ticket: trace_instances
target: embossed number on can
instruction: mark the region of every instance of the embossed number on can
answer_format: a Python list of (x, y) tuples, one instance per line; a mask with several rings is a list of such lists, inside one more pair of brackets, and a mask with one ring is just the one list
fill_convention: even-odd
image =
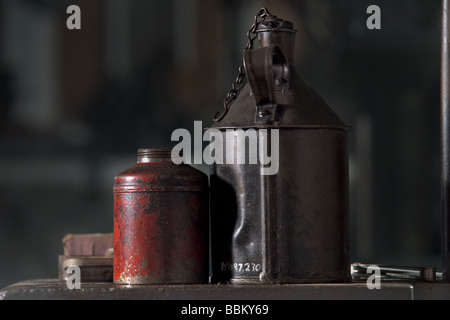
[(261, 271), (261, 264), (257, 263), (245, 262), (247, 263), (235, 263), (221, 262), (221, 271), (227, 271), (244, 272), (257, 272)]

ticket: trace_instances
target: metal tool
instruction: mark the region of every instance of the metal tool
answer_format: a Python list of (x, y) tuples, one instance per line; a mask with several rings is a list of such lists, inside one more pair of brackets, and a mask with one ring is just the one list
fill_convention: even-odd
[(442, 280), (442, 272), (436, 272), (436, 267), (408, 267), (396, 266), (380, 265), (376, 265), (357, 263), (353, 263), (351, 266), (352, 277), (354, 281), (363, 281), (373, 275), (373, 271), (376, 267), (380, 271), (379, 278), (383, 280), (390, 281), (412, 281), (410, 280), (433, 282), (437, 280)]

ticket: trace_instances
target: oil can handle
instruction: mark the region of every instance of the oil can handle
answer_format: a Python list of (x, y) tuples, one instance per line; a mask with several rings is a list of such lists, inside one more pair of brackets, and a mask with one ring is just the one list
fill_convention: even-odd
[(260, 123), (271, 123), (279, 121), (279, 111), (276, 102), (276, 92), (286, 90), (285, 86), (289, 85), (289, 64), (286, 56), (279, 45), (275, 44), (270, 46), (256, 49), (252, 49), (244, 51), (244, 66), (247, 78), (252, 92), (256, 102), (256, 109), (255, 122)]

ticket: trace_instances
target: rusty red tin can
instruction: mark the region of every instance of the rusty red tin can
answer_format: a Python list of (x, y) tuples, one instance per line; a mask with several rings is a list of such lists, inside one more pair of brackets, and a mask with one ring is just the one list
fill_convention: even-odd
[(114, 180), (114, 269), (113, 276), (115, 284), (190, 284), (207, 283), (209, 274), (208, 256), (209, 240), (209, 221), (208, 210), (209, 206), (208, 181), (207, 175), (187, 164), (175, 165), (171, 160), (171, 149), (139, 149), (137, 164), (117, 175)]

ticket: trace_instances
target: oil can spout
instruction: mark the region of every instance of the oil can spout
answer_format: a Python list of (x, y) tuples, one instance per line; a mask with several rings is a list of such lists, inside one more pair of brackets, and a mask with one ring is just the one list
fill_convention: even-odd
[[(286, 54), (289, 65), (293, 65), (295, 34), (296, 32), (293, 28), (293, 23), (285, 20), (280, 19), (270, 13), (267, 9), (263, 7), (259, 11), (255, 17), (254, 22), (247, 34), (248, 41), (244, 52), (254, 49), (254, 42), (259, 36), (260, 47), (262, 48), (276, 45), (280, 46), (282, 51)], [(243, 81), (246, 75), (243, 64), (239, 68), (239, 73), (224, 101), (223, 106), (223, 111), (219, 112), (214, 116), (213, 121), (217, 123), (222, 122), (230, 109), (231, 106), (237, 98), (240, 91), (244, 86)]]
[(288, 60), (289, 64), (293, 65), (294, 51), (296, 30), (294, 30), (294, 26), (292, 22), (286, 20), (280, 19), (275, 16), (269, 15), (264, 20), (260, 22), (256, 31), (258, 35), (259, 39), (260, 47), (268, 47), (274, 44), (279, 45), (283, 50)]

